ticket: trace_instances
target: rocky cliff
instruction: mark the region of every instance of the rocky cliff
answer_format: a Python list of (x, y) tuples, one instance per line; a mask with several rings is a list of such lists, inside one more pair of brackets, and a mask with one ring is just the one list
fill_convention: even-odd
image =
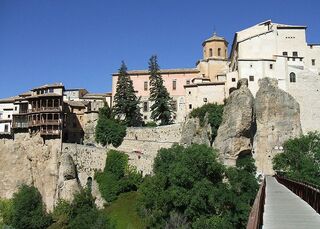
[(253, 96), (248, 88), (248, 79), (242, 79), (238, 81), (237, 90), (233, 91), (230, 95), (226, 102), (224, 109), (222, 122), (218, 130), (217, 136), (214, 143), (214, 147), (218, 149), (220, 153), (220, 157), (226, 165), (235, 165), (238, 156), (244, 154), (251, 153), (252, 147), (252, 141), (254, 133), (254, 122), (253, 118), (254, 116), (253, 112), (254, 100)]

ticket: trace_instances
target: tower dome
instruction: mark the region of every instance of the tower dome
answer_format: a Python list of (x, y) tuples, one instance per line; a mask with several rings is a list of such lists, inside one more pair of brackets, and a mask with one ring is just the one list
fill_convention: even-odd
[(218, 35), (214, 32), (213, 36), (207, 39), (202, 43), (203, 49), (203, 58), (206, 59), (227, 59), (227, 51), (228, 43), (225, 39), (224, 37), (216, 36)]

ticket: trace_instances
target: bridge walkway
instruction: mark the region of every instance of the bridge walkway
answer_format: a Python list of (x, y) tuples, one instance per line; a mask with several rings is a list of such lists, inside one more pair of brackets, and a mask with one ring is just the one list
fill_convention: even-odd
[(266, 178), (266, 190), (264, 210), (263, 217), (263, 229), (315, 229), (320, 228), (320, 215), (307, 203), (298, 196), (296, 195), (283, 185), (278, 182), (274, 177), (268, 176)]

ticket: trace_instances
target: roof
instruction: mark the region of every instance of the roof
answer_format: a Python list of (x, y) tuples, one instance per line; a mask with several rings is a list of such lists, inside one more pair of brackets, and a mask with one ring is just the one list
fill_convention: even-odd
[(68, 102), (64, 102), (73, 107), (85, 107), (90, 103), (86, 101), (66, 101)]
[(185, 89), (187, 87), (196, 87), (203, 86), (218, 85), (225, 85), (225, 82), (207, 82), (205, 83), (198, 83), (194, 84), (184, 85)]
[(108, 96), (107, 95), (106, 93), (88, 93), (84, 95), (83, 94), (82, 99), (92, 99), (96, 98), (101, 99), (101, 98), (103, 99)]
[[(168, 74), (173, 73), (171, 74), (186, 73), (199, 73), (199, 70), (196, 68), (180, 68), (176, 69), (162, 69), (158, 72), (160, 72), (160, 74)], [(132, 71), (128, 71), (126, 72), (130, 75), (145, 75), (149, 74), (149, 70), (130, 70)], [(111, 75), (114, 75), (116, 76), (120, 74), (119, 73), (115, 73)]]
[(46, 94), (42, 94), (30, 96), (26, 97), (26, 99), (29, 99), (43, 97), (62, 97), (62, 95), (54, 93), (44, 93)]
[(224, 37), (218, 36), (217, 36), (216, 32), (214, 32), (212, 37), (209, 38), (205, 40), (202, 44), (204, 46), (207, 42), (216, 41), (222, 41), (228, 44), (228, 43)]
[(46, 84), (39, 87), (33, 88), (32, 91), (40, 89), (53, 88), (64, 88), (63, 84), (61, 83), (55, 83), (51, 84)]
[(11, 97), (0, 99), (0, 103), (13, 103), (15, 100), (16, 99), (20, 98), (18, 97), (20, 96), (13, 96)]

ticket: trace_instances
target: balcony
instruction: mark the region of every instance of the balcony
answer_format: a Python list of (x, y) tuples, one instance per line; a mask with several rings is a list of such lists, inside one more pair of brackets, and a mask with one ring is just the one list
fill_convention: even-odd
[(12, 126), (12, 128), (17, 128), (15, 129), (20, 128), (28, 128), (28, 122), (14, 122)]
[(28, 122), (30, 128), (31, 127), (45, 125), (60, 125), (61, 123), (61, 121), (59, 120), (33, 120)]
[(28, 110), (28, 113), (32, 113), (43, 112), (61, 112), (61, 107), (42, 107), (38, 108), (33, 108)]
[(40, 135), (43, 136), (59, 136), (60, 134), (60, 130), (40, 130)]

